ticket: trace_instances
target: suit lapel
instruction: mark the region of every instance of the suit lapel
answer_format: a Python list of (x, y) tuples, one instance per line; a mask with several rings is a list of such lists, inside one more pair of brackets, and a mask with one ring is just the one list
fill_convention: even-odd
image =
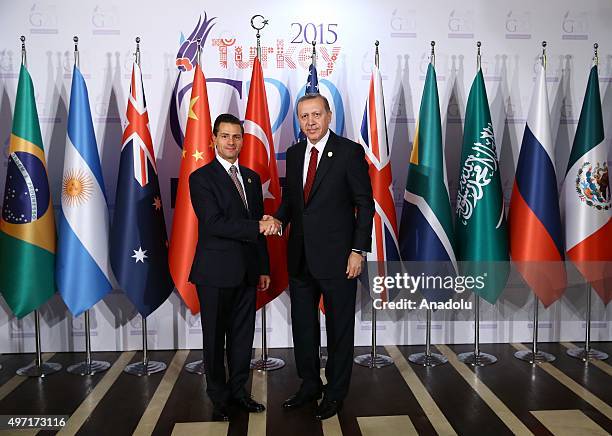
[(299, 147), (297, 152), (298, 160), (296, 164), (295, 172), (298, 176), (296, 178), (296, 182), (298, 185), (298, 191), (300, 195), (300, 200), (299, 204), (303, 206), (304, 204), (304, 186), (303, 173), (305, 158), (305, 153), (307, 146), (307, 141), (303, 141), (295, 146)]
[(243, 181), (247, 202), (249, 206), (248, 213), (249, 217), (251, 217), (252, 209), (256, 201), (254, 196), (255, 192), (256, 185), (251, 177), (247, 173), (244, 166), (240, 165), (240, 170)]
[(327, 142), (317, 168), (315, 179), (309, 196), (310, 201), (316, 193), (317, 189), (320, 185), (325, 176), (331, 167), (333, 163), (336, 158), (336, 151), (337, 145), (336, 138), (334, 133), (330, 131), (330, 135)]

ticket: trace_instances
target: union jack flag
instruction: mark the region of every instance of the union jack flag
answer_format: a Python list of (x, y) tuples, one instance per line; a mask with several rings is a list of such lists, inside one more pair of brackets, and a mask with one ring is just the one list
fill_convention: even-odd
[[(379, 275), (387, 275), (387, 265), (383, 262), (400, 261), (398, 238), (398, 228), (393, 195), (393, 182), (390, 158), (390, 149), (388, 141), (382, 84), (382, 80), (379, 69), (375, 65), (373, 69), (360, 132), (360, 142), (364, 149), (369, 165), (369, 173), (371, 181), (375, 206), (374, 224), (372, 231), (372, 250), (367, 255), (367, 260), (379, 262)], [(381, 298), (386, 299), (386, 293), (382, 293)]]

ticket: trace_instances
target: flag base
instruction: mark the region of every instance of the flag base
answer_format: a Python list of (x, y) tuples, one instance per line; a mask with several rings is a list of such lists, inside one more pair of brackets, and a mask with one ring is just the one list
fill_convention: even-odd
[(590, 360), (605, 360), (609, 357), (608, 354), (602, 351), (589, 348), (588, 352), (585, 348), (575, 348), (567, 350), (567, 355), (574, 358), (582, 360), (583, 362), (587, 362)]
[(89, 363), (85, 361), (72, 365), (66, 369), (68, 373), (84, 376), (87, 375), (94, 375), (94, 374), (106, 371), (111, 366), (109, 362), (103, 361), (98, 361), (94, 360)]
[(359, 365), (370, 368), (381, 368), (394, 364), (393, 359), (385, 355), (368, 353), (369, 354), (360, 355), (354, 358), (354, 362)]
[(261, 371), (271, 371), (280, 369), (285, 366), (285, 362), (281, 359), (277, 358), (272, 358), (268, 357), (264, 359), (263, 358), (257, 359), (252, 359), (250, 365), (250, 369)]
[(128, 365), (124, 370), (126, 373), (137, 376), (143, 376), (153, 374), (159, 372), (164, 371), (167, 367), (165, 363), (157, 361), (147, 361), (146, 363), (141, 361)]
[(531, 350), (520, 350), (522, 351), (517, 351), (514, 355), (516, 358), (527, 362), (532, 364), (536, 364), (550, 362), (556, 360), (556, 357), (552, 354), (541, 351), (536, 351), (535, 353)]
[(205, 368), (204, 361), (202, 360), (196, 360), (198, 361), (191, 362), (185, 365), (184, 367), (187, 372), (198, 375), (204, 375), (205, 373)]
[(481, 367), (490, 365), (496, 363), (498, 359), (494, 356), (487, 353), (483, 353), (468, 352), (464, 353), (460, 353), (458, 356), (458, 360), (468, 365)]
[(408, 358), (409, 361), (414, 364), (427, 367), (433, 367), (444, 364), (448, 362), (447, 358), (441, 354), (433, 353), (429, 354), (422, 352), (418, 353), (411, 354)]
[(34, 363), (33, 363), (25, 367), (20, 368), (16, 372), (18, 375), (30, 377), (44, 377), (48, 375), (52, 374), (61, 370), (62, 366), (57, 363), (45, 362), (38, 366)]

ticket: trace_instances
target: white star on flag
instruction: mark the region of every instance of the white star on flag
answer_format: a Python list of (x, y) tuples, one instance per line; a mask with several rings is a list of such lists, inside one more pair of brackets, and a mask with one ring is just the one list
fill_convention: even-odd
[(267, 181), (262, 184), (262, 191), (264, 201), (266, 198), (275, 199), (275, 197), (270, 193), (269, 188), (271, 180), (269, 178)]
[(138, 250), (132, 250), (134, 251), (134, 255), (130, 257), (137, 259), (135, 261), (135, 263), (141, 262), (144, 263), (144, 259), (149, 258), (146, 255), (147, 250), (142, 250), (142, 246), (141, 248), (140, 246)]

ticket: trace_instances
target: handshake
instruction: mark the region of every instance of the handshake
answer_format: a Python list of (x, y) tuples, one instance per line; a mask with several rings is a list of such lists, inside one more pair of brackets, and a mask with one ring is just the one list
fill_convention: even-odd
[(269, 215), (264, 215), (259, 222), (259, 232), (266, 236), (275, 235), (282, 236), (282, 224), (280, 221)]

